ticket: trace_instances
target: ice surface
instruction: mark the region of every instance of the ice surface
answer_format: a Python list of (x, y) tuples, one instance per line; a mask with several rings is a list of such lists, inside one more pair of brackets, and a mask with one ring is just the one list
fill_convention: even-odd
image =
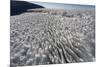
[(11, 54), (11, 59), (10, 57), (12, 67), (17, 66), (37, 65), (51, 64), (60, 64), (65, 63), (84, 62), (91, 62), (96, 60), (94, 60), (95, 58), (95, 12), (93, 9), (85, 10), (80, 10), (78, 9), (74, 10), (70, 10), (52, 9), (30, 9), (32, 10), (27, 10), (27, 12), (15, 16), (11, 16), (10, 29), (10, 40), (11, 46), (10, 45)]

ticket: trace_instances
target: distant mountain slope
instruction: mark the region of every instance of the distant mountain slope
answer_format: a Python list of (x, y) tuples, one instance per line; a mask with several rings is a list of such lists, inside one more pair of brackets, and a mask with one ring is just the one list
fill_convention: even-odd
[(24, 12), (28, 9), (34, 9), (39, 8), (43, 8), (45, 7), (32, 3), (31, 3), (24, 1), (11, 1), (11, 6), (10, 4), (11, 10), (10, 8), (11, 14), (12, 15), (16, 15), (20, 14)]

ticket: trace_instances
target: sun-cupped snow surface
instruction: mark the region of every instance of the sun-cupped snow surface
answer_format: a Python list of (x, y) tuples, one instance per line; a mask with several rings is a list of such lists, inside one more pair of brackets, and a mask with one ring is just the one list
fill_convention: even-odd
[(84, 10), (75, 9), (71, 10), (53, 9), (47, 9), (43, 8), (45, 9), (36, 9), (26, 10), (28, 11), (19, 15), (11, 16), (10, 29), (10, 40), (11, 46), (10, 44), (11, 55), (10, 59), (11, 61), (11, 65), (12, 67), (17, 66), (39, 65), (50, 64), (60, 64), (65, 63), (84, 62), (88, 62), (95, 61), (95, 12), (93, 9), (87, 10), (84, 9)]

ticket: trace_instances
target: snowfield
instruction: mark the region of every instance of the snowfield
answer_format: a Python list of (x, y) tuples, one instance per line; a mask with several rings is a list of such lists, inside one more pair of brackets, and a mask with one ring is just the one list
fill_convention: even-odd
[(11, 43), (10, 47), (11, 53), (10, 52), (11, 56), (10, 58), (11, 62), (10, 62), (12, 67), (17, 66), (37, 65), (52, 64), (72, 63), (81, 62), (90, 62), (95, 61), (95, 10), (93, 9), (86, 9), (88, 10), (82, 9), (84, 10), (78, 9), (67, 10), (57, 9), (47, 9), (43, 8), (45, 9), (36, 9), (26, 10), (28, 11), (19, 15), (11, 16), (10, 27), (10, 43)]

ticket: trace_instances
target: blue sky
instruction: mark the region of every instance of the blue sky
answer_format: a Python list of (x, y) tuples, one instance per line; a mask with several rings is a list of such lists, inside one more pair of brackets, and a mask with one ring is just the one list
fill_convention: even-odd
[[(44, 1), (44, 0), (41, 1), (38, 1), (38, 0), (19, 0), (19, 1), (28, 1), (28, 2), (34, 3), (42, 6), (46, 8), (58, 8), (59, 9), (60, 8), (60, 9), (65, 9), (66, 8), (66, 9), (70, 9), (70, 8), (72, 9), (72, 8), (84, 8), (85, 7), (85, 8), (90, 8), (91, 6), (87, 6), (87, 5), (92, 5), (92, 6), (95, 5), (95, 3), (94, 0), (84, 0), (84, 1), (83, 0), (74, 0), (73, 2), (71, 2), (72, 0), (70, 0), (71, 3), (68, 3), (69, 0), (64, 0), (64, 1), (67, 1), (63, 3), (61, 2), (56, 1), (56, 2), (51, 2), (51, 1), (50, 2)], [(85, 4), (82, 4), (78, 2), (81, 2), (81, 1), (84, 2)], [(77, 4), (77, 5), (69, 5), (69, 4)], [(80, 6), (80, 5), (86, 5), (86, 6)], [(87, 3), (91, 3), (91, 4), (87, 4)], [(52, 0), (55, 1), (55, 0)], [(61, 0), (58, 0), (61, 1)], [(63, 1), (63, 0), (62, 0)], [(43, 2), (44, 1), (44, 2)], [(75, 3), (76, 2), (76, 3)], [(94, 8), (94, 7), (93, 8)]]
[(50, 2), (63, 3), (67, 3), (76, 4), (80, 4), (91, 5), (95, 5), (95, 0), (21, 0), (24, 1), (32, 1), (45, 2)]

